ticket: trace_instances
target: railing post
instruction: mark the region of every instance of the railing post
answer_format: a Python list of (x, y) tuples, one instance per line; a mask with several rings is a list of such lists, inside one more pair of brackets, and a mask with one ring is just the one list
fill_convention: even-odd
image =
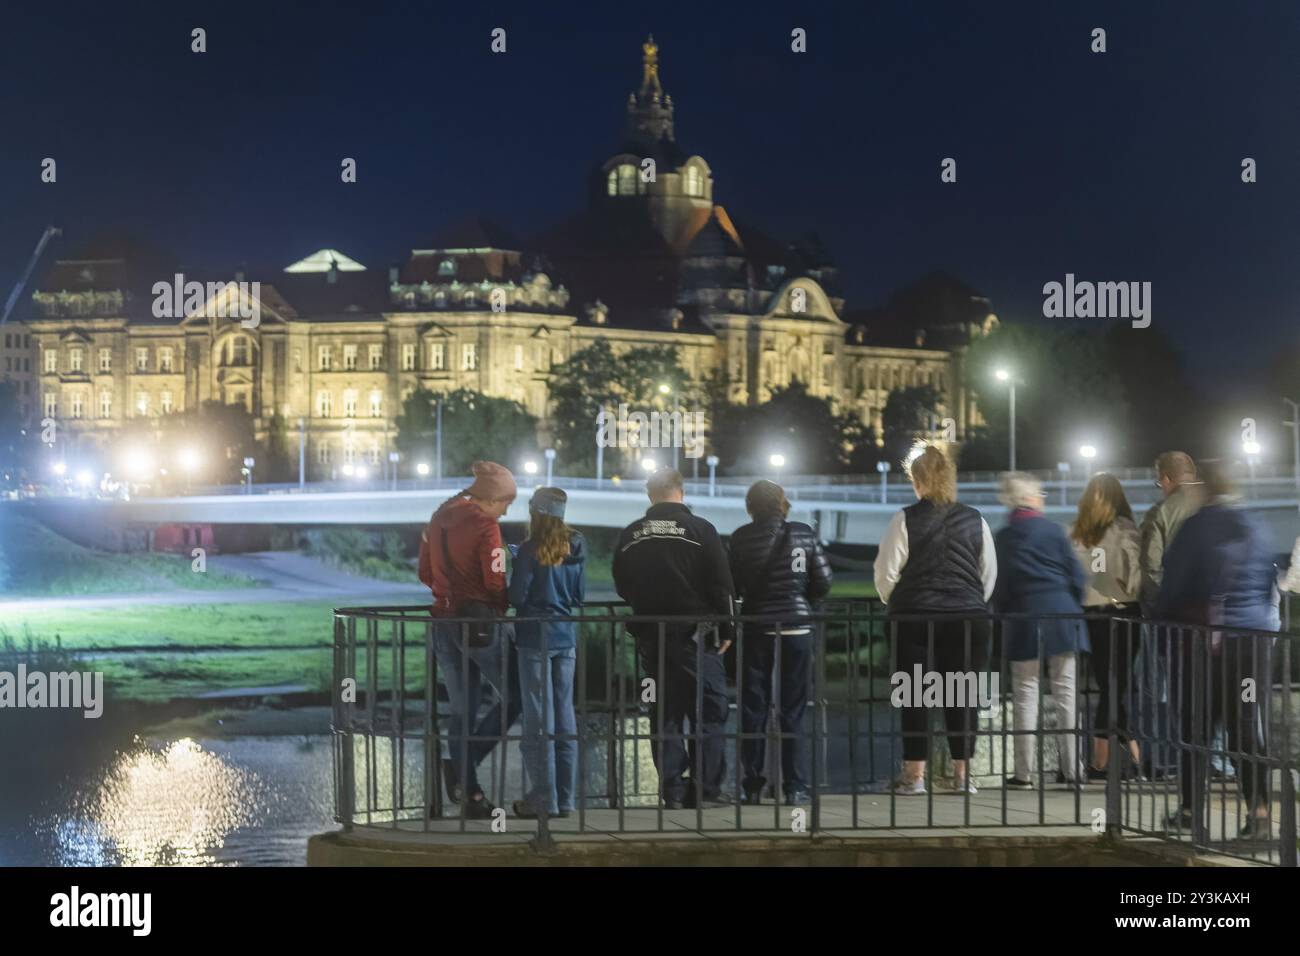
[(355, 786), (355, 762), (350, 705), (344, 702), (340, 691), (350, 657), (346, 643), (347, 630), (341, 617), (336, 614), (334, 621), (335, 655), (332, 694), (334, 702), (335, 731), (339, 742), (339, 762), (336, 785), (339, 821), (345, 831), (351, 830), (353, 825)]
[[(1117, 716), (1118, 703), (1117, 670), (1119, 666), (1131, 667), (1128, 662), (1132, 659), (1130, 650), (1132, 635), (1130, 626), (1123, 651), (1123, 665), (1116, 646), (1117, 619), (1112, 616), (1109, 620), (1108, 638), (1110, 643), (1109, 665), (1106, 677), (1107, 682), (1108, 712), (1106, 716), (1108, 723), (1107, 737), (1109, 758), (1107, 768), (1105, 809), (1106, 819), (1105, 831), (1110, 838), (1118, 839), (1122, 834), (1121, 813), (1121, 771), (1122, 761), (1118, 739)], [(1128, 754), (1128, 743), (1124, 744), (1124, 753)], [(1076, 678), (1077, 687), (1082, 678)]]
[(1281, 660), (1283, 701), (1282, 706), (1281, 815), (1280, 824), (1281, 828), (1280, 865), (1288, 867), (1297, 867), (1297, 851), (1296, 786), (1297, 761), (1292, 757), (1291, 706), (1292, 687), (1290, 665), (1290, 651), (1294, 637), (1285, 634), (1282, 638)]

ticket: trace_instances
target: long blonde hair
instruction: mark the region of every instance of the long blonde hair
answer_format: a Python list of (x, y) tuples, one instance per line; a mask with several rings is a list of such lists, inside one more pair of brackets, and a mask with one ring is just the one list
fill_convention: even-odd
[(1071, 534), (1078, 543), (1087, 548), (1097, 547), (1108, 529), (1120, 516), (1133, 521), (1132, 512), (1120, 482), (1113, 474), (1099, 473), (1090, 480), (1078, 502), (1078, 512)]
[(937, 446), (930, 446), (910, 464), (910, 477), (919, 495), (938, 507), (951, 504), (956, 500), (957, 485), (955, 468), (947, 456)]
[(545, 566), (559, 565), (570, 553), (572, 530), (561, 518), (534, 512), (531, 517), (528, 539), (535, 542), (535, 553), (538, 563)]

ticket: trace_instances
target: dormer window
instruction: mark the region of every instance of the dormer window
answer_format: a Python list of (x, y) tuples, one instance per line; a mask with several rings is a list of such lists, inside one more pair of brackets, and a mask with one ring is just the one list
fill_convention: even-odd
[(692, 165), (686, 168), (685, 177), (685, 193), (689, 196), (703, 196), (703, 178), (698, 167)]
[(456, 266), (454, 258), (443, 259), (439, 266), (438, 273), (441, 276), (456, 276)]
[(631, 164), (621, 164), (615, 170), (611, 170), (608, 181), (608, 190), (610, 195), (627, 196), (632, 196), (637, 194), (638, 177), (636, 167)]

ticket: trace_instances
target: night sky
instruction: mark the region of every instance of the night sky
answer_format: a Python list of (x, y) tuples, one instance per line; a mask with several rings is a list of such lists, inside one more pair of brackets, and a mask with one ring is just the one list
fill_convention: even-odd
[[(619, 145), (627, 95), (640, 84), (640, 45), (651, 31), (659, 44), (662, 82), (675, 101), (677, 140), (711, 163), (717, 203), (780, 238), (816, 231), (835, 255), (850, 309), (879, 305), (892, 291), (934, 269), (949, 271), (989, 295), (1003, 320), (1041, 320), (1042, 284), (1074, 272), (1079, 279), (1152, 281), (1154, 324), (1168, 330), (1212, 383), (1221, 364), (1245, 371), (1300, 338), (1296, 216), (1300, 206), (1300, 4), (1289, 2), (1065, 3), (643, 3), (606, 3), (10, 4), (0, 34), (0, 297), (6, 296), (47, 222), (65, 228), (54, 257), (106, 230), (121, 229), (172, 251), (184, 265), (280, 267), (322, 247), (335, 247), (375, 269), (396, 261), (454, 220), (480, 212), (527, 236), (583, 208), (587, 174)], [(40, 161), (48, 155), (58, 161), (58, 184), (40, 183)], [(358, 184), (340, 183), (341, 158), (358, 160)], [(190, 29), (207, 28), (208, 53), (190, 53)], [(958, 183), (940, 183), (940, 160), (957, 158)], [(790, 52), (791, 28), (808, 30), (808, 53)], [(508, 53), (490, 53), (490, 30), (507, 29)], [(1107, 29), (1108, 53), (1090, 53), (1091, 29)], [(1258, 183), (1241, 183), (1241, 159), (1258, 161)]]

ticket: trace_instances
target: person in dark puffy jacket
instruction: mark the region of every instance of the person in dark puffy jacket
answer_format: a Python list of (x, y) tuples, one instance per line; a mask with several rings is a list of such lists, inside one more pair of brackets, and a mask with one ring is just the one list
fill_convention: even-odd
[(514, 803), (515, 815), (533, 819), (544, 809), (548, 816), (567, 817), (573, 809), (577, 786), (578, 741), (574, 701), (574, 676), (576, 663), (577, 623), (568, 619), (584, 600), (585, 538), (564, 523), (567, 495), (559, 488), (537, 488), (529, 504), (530, 524), (528, 537), (517, 551), (508, 593), (519, 618), (564, 618), (556, 621), (519, 621), (515, 627), (522, 709), (521, 752), (531, 788), (523, 800)]
[(808, 738), (802, 726), (810, 692), (817, 626), (808, 620), (818, 602), (828, 594), (833, 579), (830, 566), (811, 526), (786, 520), (790, 507), (781, 486), (763, 479), (750, 487), (746, 496), (746, 508), (753, 521), (737, 529), (730, 538), (730, 564), (733, 581), (743, 602), (742, 614), (774, 616), (773, 624), (747, 624), (740, 648), (740, 718), (742, 735), (741, 758), (744, 771), (744, 802), (759, 804), (764, 786), (765, 738), (774, 672), (777, 676), (782, 747), (783, 790), (786, 804), (808, 803), (809, 771)]
[[(943, 451), (932, 445), (911, 462), (910, 475), (918, 501), (895, 515), (882, 538), (874, 569), (875, 586), (893, 622), (899, 670), (892, 679), (896, 694), (916, 671), (966, 676), (963, 688), (978, 683), (978, 674), (987, 670), (991, 632), (988, 604), (999, 571), (991, 531), (978, 511), (956, 501), (956, 470)], [(925, 795), (925, 773), (929, 748), (929, 712), (903, 695), (900, 703), (903, 734), (904, 770), (891, 787), (895, 795)], [(974, 750), (979, 700), (943, 701), (956, 793), (976, 793), (967, 767)]]

